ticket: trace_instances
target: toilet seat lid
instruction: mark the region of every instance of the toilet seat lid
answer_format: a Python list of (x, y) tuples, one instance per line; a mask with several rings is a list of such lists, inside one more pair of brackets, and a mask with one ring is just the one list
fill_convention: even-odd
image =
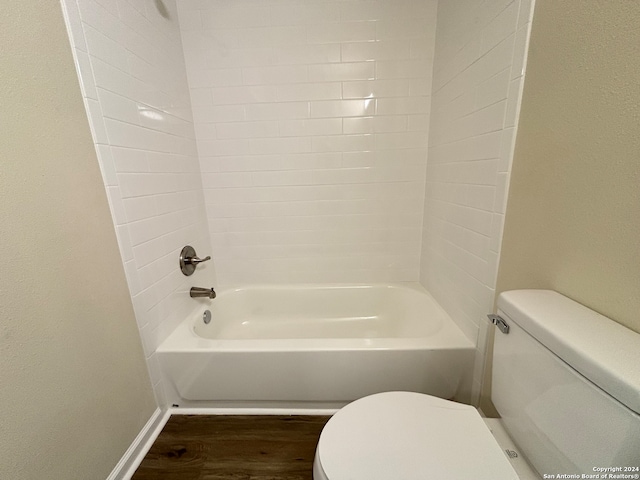
[(331, 418), (322, 431), (317, 450), (318, 460), (329, 480), (421, 480), (431, 479), (466, 480), (518, 480), (517, 475), (491, 433), (474, 407), (422, 394), (407, 392), (387, 392), (362, 398), (344, 407)]

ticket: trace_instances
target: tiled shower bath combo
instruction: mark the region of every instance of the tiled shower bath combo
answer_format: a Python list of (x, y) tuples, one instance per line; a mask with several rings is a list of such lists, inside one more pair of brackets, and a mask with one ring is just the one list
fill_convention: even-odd
[[(465, 380), (460, 396), (477, 401), (484, 362), (485, 315), (492, 307), (503, 218), (532, 8), (528, 1), (489, 0), (484, 2), (376, 1), (194, 0), (131, 2), (124, 0), (63, 0), (63, 4), (142, 341), (159, 405), (170, 405), (155, 350), (197, 306), (187, 293), (193, 285), (220, 288), (253, 284), (360, 284), (421, 283), (433, 296), (477, 350), (473, 377)], [(214, 259), (190, 277), (183, 277), (176, 267), (176, 252), (188, 244)]]

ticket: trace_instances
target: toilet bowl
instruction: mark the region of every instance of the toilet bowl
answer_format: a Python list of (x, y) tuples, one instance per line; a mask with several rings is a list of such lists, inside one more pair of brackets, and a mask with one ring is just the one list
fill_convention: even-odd
[[(471, 406), (413, 392), (383, 392), (359, 399), (342, 408), (326, 423), (319, 440), (313, 467), (313, 480), (507, 480), (543, 478), (593, 478), (594, 467), (640, 467), (640, 375), (636, 367), (640, 364), (640, 335), (555, 292), (542, 290), (523, 290), (502, 293), (498, 300), (499, 331), (495, 334), (493, 365), (492, 400), (502, 418), (503, 434), (519, 452), (502, 448), (477, 410)], [(517, 462), (509, 457), (520, 456)]]
[(517, 480), (518, 476), (476, 409), (470, 406), (422, 394), (407, 392), (386, 392), (362, 398), (348, 405), (335, 414), (323, 429), (316, 452), (313, 476), (314, 480), (416, 480), (420, 479), (477, 480)]

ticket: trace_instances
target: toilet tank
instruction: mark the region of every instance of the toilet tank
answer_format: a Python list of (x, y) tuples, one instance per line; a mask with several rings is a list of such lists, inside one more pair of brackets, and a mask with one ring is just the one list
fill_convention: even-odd
[(640, 459), (640, 334), (635, 332), (553, 291), (543, 290), (519, 290), (501, 293), (498, 300), (498, 313), (510, 327), (507, 334), (495, 328), (492, 387), (492, 400), (502, 418), (503, 424), (522, 452), (543, 478), (562, 478), (558, 474), (577, 475), (569, 478), (638, 478), (638, 476), (618, 477), (601, 476), (604, 468), (621, 468), (610, 472), (639, 475)]

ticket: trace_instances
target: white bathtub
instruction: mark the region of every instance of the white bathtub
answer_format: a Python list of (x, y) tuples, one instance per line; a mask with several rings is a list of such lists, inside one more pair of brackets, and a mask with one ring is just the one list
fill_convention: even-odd
[[(265, 404), (302, 405), (306, 404), (339, 406), (368, 394), (392, 390), (409, 390), (450, 398), (455, 395), (464, 372), (471, 368), (474, 346), (426, 291), (415, 285), (341, 285), (337, 286), (257, 286), (219, 291), (218, 296), (192, 318), (187, 319), (162, 343), (157, 352), (162, 369), (181, 406), (242, 404), (256, 406)], [(208, 325), (203, 322), (202, 314), (206, 307), (212, 312), (212, 320)]]

